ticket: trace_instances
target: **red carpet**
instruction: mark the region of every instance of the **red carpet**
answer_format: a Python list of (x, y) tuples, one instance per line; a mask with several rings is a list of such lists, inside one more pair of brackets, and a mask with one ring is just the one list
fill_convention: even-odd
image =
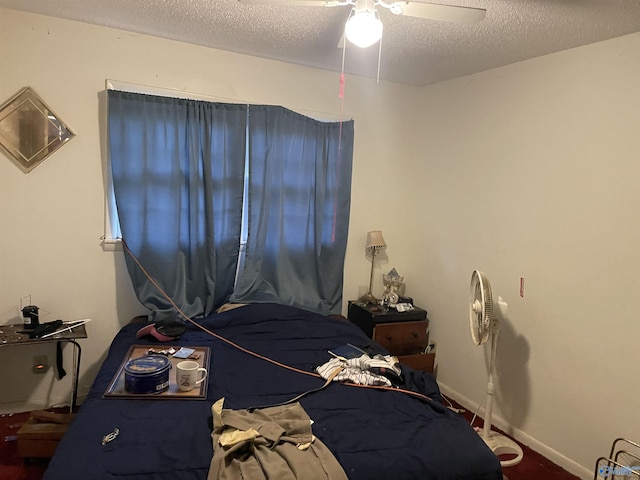
[(26, 461), (18, 456), (17, 447), (17, 432), (21, 425), (29, 418), (30, 414), (26, 412), (27, 413), (5, 414), (0, 415), (0, 480), (40, 480), (42, 477), (47, 465), (47, 460), (33, 459)]
[[(24, 413), (0, 415), (0, 480), (41, 480), (47, 465), (47, 461), (35, 459), (24, 460), (18, 456), (16, 435), (19, 428), (29, 417), (29, 412)], [(575, 480), (580, 478), (572, 475), (527, 447), (523, 445), (524, 457), (522, 462), (516, 466), (505, 468), (503, 473), (511, 480)], [(472, 414), (465, 412), (464, 417), (471, 421)], [(475, 425), (482, 426), (481, 420), (476, 419)]]
[[(580, 478), (571, 474), (562, 468), (521, 443), (517, 442), (523, 450), (523, 459), (519, 464), (509, 467), (503, 468), (503, 474), (510, 480), (580, 480)], [(473, 426), (482, 428), (484, 420), (477, 416), (473, 424)], [(466, 418), (469, 423), (473, 420), (473, 413), (467, 410), (462, 415)], [(466, 408), (454, 402), (450, 400), (454, 407), (459, 408)], [(498, 433), (505, 434), (501, 430), (495, 429)], [(508, 460), (507, 458), (502, 460)]]
[(535, 479), (554, 480), (579, 480), (579, 477), (573, 475), (563, 469), (540, 455), (529, 448), (525, 446), (521, 445), (524, 453), (523, 461), (517, 465), (510, 467), (503, 468), (503, 474), (510, 480), (531, 480)]

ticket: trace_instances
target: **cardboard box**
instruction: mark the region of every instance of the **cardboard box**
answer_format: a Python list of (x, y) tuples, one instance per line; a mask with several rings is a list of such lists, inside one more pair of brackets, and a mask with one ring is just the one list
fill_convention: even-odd
[(399, 362), (415, 369), (424, 371), (433, 374), (434, 372), (435, 356), (435, 352), (430, 352), (432, 353), (401, 356), (397, 357)]
[(51, 458), (54, 454), (60, 440), (68, 428), (68, 423), (44, 423), (31, 416), (20, 428), (17, 433), (17, 437), (18, 455), (24, 458)]

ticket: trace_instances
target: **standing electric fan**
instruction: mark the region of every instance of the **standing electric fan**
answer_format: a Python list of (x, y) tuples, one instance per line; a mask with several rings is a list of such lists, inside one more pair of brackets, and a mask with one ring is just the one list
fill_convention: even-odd
[(500, 462), (503, 467), (519, 464), (523, 457), (523, 451), (519, 445), (504, 435), (491, 431), (493, 400), (495, 389), (493, 378), (500, 327), (500, 320), (507, 318), (507, 304), (500, 296), (494, 303), (490, 284), (485, 274), (475, 269), (471, 277), (470, 291), (470, 327), (473, 340), (476, 345), (483, 345), (491, 336), (491, 348), (489, 372), (487, 391), (487, 401), (483, 429), (478, 433), (496, 456), (503, 455), (515, 455), (515, 457)]

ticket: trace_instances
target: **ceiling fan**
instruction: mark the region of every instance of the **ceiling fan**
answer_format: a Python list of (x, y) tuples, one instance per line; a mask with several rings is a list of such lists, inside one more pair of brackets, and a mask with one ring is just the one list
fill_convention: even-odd
[(362, 48), (366, 48), (376, 43), (381, 39), (383, 26), (379, 16), (377, 7), (387, 10), (395, 15), (470, 24), (482, 21), (487, 13), (484, 9), (406, 0), (388, 2), (383, 0), (237, 0), (241, 3), (259, 5), (308, 6), (332, 7), (351, 6), (351, 11), (345, 25), (345, 37), (352, 43)]

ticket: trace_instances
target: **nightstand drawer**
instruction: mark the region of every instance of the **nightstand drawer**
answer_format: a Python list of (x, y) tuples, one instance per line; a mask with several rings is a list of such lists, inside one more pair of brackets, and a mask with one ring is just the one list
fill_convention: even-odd
[(432, 353), (411, 355), (403, 356), (399, 356), (398, 359), (399, 363), (400, 363), (415, 369), (425, 371), (433, 374), (434, 368), (435, 358), (435, 354), (433, 351)]
[(420, 353), (425, 349), (428, 343), (428, 335), (427, 331), (428, 325), (428, 321), (420, 321), (379, 324), (375, 325), (373, 335), (373, 340), (380, 344), (393, 355), (408, 355)]

